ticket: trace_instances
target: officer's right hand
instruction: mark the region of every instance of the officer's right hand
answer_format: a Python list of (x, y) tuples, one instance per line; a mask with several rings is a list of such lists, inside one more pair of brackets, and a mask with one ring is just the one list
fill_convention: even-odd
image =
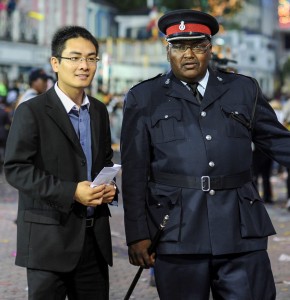
[(131, 264), (145, 268), (153, 267), (154, 266), (155, 258), (155, 253), (149, 256), (148, 251), (148, 249), (151, 244), (151, 240), (147, 239), (148, 240), (142, 240), (130, 245), (128, 250), (129, 256), (129, 260)]

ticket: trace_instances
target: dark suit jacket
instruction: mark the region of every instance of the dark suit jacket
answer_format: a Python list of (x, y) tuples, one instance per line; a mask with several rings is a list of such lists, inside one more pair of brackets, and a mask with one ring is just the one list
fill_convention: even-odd
[(243, 75), (210, 71), (209, 79), (201, 106), (189, 90), (170, 72), (139, 84), (132, 88), (126, 96), (121, 140), (122, 186), (127, 244), (154, 236), (155, 225), (160, 223), (164, 215), (169, 213), (170, 218), (162, 235), (157, 252), (165, 254), (212, 254), (217, 255), (267, 249), (267, 236), (276, 233), (255, 185), (250, 180), (239, 187), (205, 192), (200, 189), (182, 187), (177, 184), (161, 184), (151, 179), (153, 174), (163, 172), (168, 174), (198, 177), (205, 176), (232, 176), (251, 169), (252, 161), (252, 141), (272, 158), (290, 167), (290, 134), (278, 121), (274, 112), (262, 95), (260, 89), (252, 131), (230, 116), (233, 114), (238, 115), (247, 123), (251, 118), (257, 89), (253, 80)]
[[(73, 269), (79, 260), (84, 242), (85, 232), (86, 207), (74, 201), (73, 198), (78, 182), (87, 180), (87, 173), (86, 158), (70, 120), (63, 106), (54, 89), (53, 87), (45, 93), (20, 105), (16, 110), (7, 141), (7, 148), (5, 160), (5, 172), (7, 181), (19, 191), (19, 200), (17, 224), (17, 251), (16, 264), (25, 267), (39, 269), (65, 272)], [(90, 108), (92, 144), (92, 178), (105, 166), (113, 166), (108, 114), (105, 105), (89, 96)], [(96, 209), (96, 219), (94, 230), (97, 242), (104, 257), (108, 264), (112, 266), (112, 254), (109, 221), (110, 212), (107, 205), (103, 204)]]

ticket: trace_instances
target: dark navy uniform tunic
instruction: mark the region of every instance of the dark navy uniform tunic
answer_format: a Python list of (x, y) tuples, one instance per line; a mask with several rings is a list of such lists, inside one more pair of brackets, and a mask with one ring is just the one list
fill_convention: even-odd
[[(125, 214), (126, 235), (128, 244), (139, 240), (152, 238), (158, 225), (165, 214), (169, 213), (170, 218), (157, 249), (158, 254), (210, 254), (217, 255), (267, 249), (267, 236), (276, 233), (254, 183), (250, 180), (235, 188), (211, 189), (204, 191), (200, 188), (183, 187), (178, 184), (163, 184), (154, 179), (157, 174), (164, 173), (174, 175), (177, 181), (185, 176), (192, 178), (223, 176), (234, 177), (251, 169), (252, 161), (252, 142), (274, 159), (290, 168), (290, 134), (278, 121), (274, 112), (252, 79), (241, 75), (210, 70), (209, 80), (202, 101), (200, 105), (191, 92), (171, 72), (140, 83), (131, 89), (126, 96), (122, 133), (121, 154), (123, 173), (122, 186)], [(252, 118), (256, 95), (258, 95), (254, 118)], [(239, 122), (233, 115), (239, 116)]]

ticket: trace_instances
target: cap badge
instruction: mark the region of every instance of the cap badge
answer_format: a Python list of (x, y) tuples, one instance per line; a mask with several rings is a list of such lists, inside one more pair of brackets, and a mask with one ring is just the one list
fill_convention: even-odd
[(184, 21), (181, 21), (179, 26), (179, 30), (183, 31), (184, 29), (185, 31), (185, 26)]

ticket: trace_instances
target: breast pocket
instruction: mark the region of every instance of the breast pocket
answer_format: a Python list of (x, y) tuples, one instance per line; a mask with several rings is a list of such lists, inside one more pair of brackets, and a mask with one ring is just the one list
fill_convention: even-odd
[(176, 109), (170, 108), (172, 109), (167, 109), (155, 111), (151, 116), (152, 138), (153, 143), (163, 143), (177, 140), (184, 139), (184, 125), (182, 121), (182, 113), (181, 109)]
[(249, 138), (250, 134), (249, 129), (250, 131), (250, 125), (251, 119), (250, 121), (250, 116), (245, 105), (236, 105), (232, 106), (222, 105), (221, 109), (225, 120), (227, 134), (229, 137), (244, 138)]

